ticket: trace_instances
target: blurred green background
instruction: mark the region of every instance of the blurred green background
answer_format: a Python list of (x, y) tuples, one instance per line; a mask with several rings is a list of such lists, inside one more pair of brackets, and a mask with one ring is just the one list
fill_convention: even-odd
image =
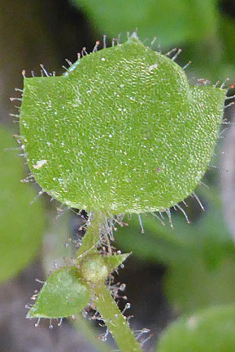
[[(76, 240), (80, 219), (73, 211), (63, 214), (56, 220), (57, 208), (61, 206), (44, 195), (29, 206), (40, 190), (35, 184), (19, 181), (26, 178), (28, 170), (18, 144), (11, 135), (18, 134), (17, 116), (8, 116), (18, 114), (19, 100), (10, 101), (10, 97), (20, 98), (20, 92), (15, 87), (22, 89), (22, 70), (26, 70), (26, 75), (40, 75), (40, 63), (50, 72), (54, 71), (58, 74), (64, 72), (63, 65), (67, 65), (65, 58), (73, 62), (82, 48), (86, 47), (89, 53), (98, 39), (103, 47), (103, 34), (107, 36), (107, 44), (111, 45), (113, 38), (120, 38), (121, 43), (126, 40), (127, 34), (138, 28), (139, 38), (146, 44), (163, 53), (177, 47), (183, 50), (176, 60), (182, 67), (191, 61), (186, 71), (191, 84), (196, 84), (198, 79), (208, 79), (214, 84), (230, 79), (228, 85), (235, 82), (235, 2), (231, 0), (138, 0), (132, 1), (116, 0), (36, 0), (32, 1), (12, 0), (7, 1), (0, 0), (0, 116), (1, 120), (0, 139), (0, 277), (2, 283), (0, 289), (0, 351), (32, 351), (39, 346), (42, 351), (105, 351), (105, 347), (89, 344), (82, 335), (89, 332), (86, 327), (80, 334), (68, 323), (51, 331), (46, 328), (35, 329), (32, 322), (25, 321), (27, 311), (24, 307), (35, 289), (41, 289), (34, 279), (38, 277), (41, 281), (54, 265), (63, 265), (70, 256), (69, 245), (71, 238)], [(184, 214), (178, 209), (171, 209), (174, 229), (170, 227), (166, 214), (160, 222), (153, 214), (141, 215), (145, 232), (141, 233), (138, 216), (124, 219), (128, 226), (118, 227), (115, 237), (117, 247), (125, 251), (132, 251), (133, 255), (117, 279), (127, 284), (126, 294), (132, 305), (128, 315), (134, 314), (132, 325), (134, 329), (150, 328), (153, 335), (145, 344), (146, 351), (176, 351), (235, 351), (235, 251), (234, 247), (235, 187), (235, 147), (232, 142), (235, 138), (232, 125), (223, 126), (216, 154), (203, 181), (196, 192), (205, 208), (204, 212), (195, 197), (191, 197), (181, 206), (186, 212), (192, 224), (187, 224)], [(225, 118), (231, 122), (235, 111), (233, 105), (225, 110)], [(161, 335), (162, 331), (176, 318), (180, 319)], [(203, 328), (198, 328), (197, 322), (202, 322)], [(235, 90), (229, 89), (228, 94), (233, 95)], [(211, 342), (216, 336), (216, 345)], [(228, 126), (230, 131), (222, 131)]]

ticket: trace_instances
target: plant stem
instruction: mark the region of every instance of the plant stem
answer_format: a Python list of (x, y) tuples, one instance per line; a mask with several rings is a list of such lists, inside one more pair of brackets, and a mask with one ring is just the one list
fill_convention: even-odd
[(100, 226), (104, 219), (104, 214), (102, 213), (97, 213), (93, 212), (91, 216), (91, 219), (89, 219), (90, 223), (88, 224), (86, 232), (83, 238), (81, 246), (78, 251), (77, 254), (77, 263), (80, 263), (79, 262), (84, 255), (96, 251), (97, 244), (100, 238)]
[(143, 352), (131, 329), (125, 318), (120, 311), (114, 299), (111, 295), (109, 290), (106, 285), (103, 283), (98, 285), (93, 289), (97, 296), (95, 304), (98, 311), (101, 315), (110, 332), (113, 336), (121, 352)]
[[(120, 311), (114, 299), (111, 295), (109, 290), (104, 283), (99, 283), (92, 286), (92, 290), (96, 297), (95, 302), (97, 310), (101, 315), (110, 332), (113, 336), (121, 352), (142, 352), (140, 345), (136, 339), (125, 318)], [(82, 258), (86, 253), (88, 255), (96, 251), (96, 247), (100, 237), (100, 232), (101, 224), (104, 223), (105, 214), (100, 212), (101, 213), (93, 213), (91, 221), (87, 228), (82, 244), (78, 251), (77, 256), (77, 263), (78, 265)]]

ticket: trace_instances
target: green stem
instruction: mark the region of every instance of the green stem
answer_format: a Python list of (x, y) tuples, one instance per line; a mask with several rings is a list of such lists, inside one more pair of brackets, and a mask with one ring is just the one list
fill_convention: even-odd
[(104, 321), (110, 332), (113, 336), (121, 352), (142, 352), (140, 345), (136, 339), (125, 318), (120, 311), (116, 303), (111, 295), (109, 290), (105, 284), (99, 284), (93, 289), (97, 296), (96, 302), (95, 302), (97, 310), (101, 315)]
[[(104, 283), (99, 283), (92, 286), (92, 290), (96, 296), (95, 304), (98, 311), (101, 315), (110, 332), (113, 336), (121, 352), (142, 352), (140, 345), (137, 341), (125, 318), (120, 311), (114, 299), (111, 295), (109, 290)], [(92, 216), (91, 222), (87, 228), (86, 233), (83, 239), (82, 244), (78, 251), (77, 256), (77, 264), (79, 264), (82, 258), (86, 255), (92, 254), (92, 252), (96, 252), (96, 247), (100, 237), (100, 226), (104, 223), (105, 215), (102, 213), (93, 213)]]
[(83, 238), (81, 246), (78, 251), (77, 254), (77, 264), (81, 260), (84, 255), (89, 253), (96, 252), (97, 243), (99, 242), (100, 236), (100, 226), (103, 222), (104, 218), (104, 214), (102, 213), (97, 213), (93, 212), (91, 216), (91, 219), (89, 219), (90, 223), (89, 223), (85, 234)]

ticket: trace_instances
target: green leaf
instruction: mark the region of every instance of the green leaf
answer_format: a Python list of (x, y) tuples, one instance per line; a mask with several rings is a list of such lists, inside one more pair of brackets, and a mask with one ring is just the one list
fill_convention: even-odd
[(82, 281), (78, 271), (75, 267), (65, 267), (60, 269), (55, 272), (48, 278), (40, 292), (36, 302), (27, 314), (27, 318), (31, 318), (35, 317), (39, 318), (43, 317), (48, 318), (58, 318), (67, 317), (75, 314), (81, 311), (89, 303), (90, 293), (86, 285)]
[(130, 253), (127, 253), (123, 254), (115, 254), (111, 256), (108, 256), (104, 257), (104, 260), (108, 268), (109, 273), (111, 273), (121, 265), (130, 255)]
[(106, 213), (141, 212), (163, 210), (176, 204), (192, 193), (203, 175), (212, 156), (222, 115), (226, 91), (219, 88), (203, 86), (189, 86), (185, 73), (181, 67), (167, 57), (146, 47), (133, 35), (128, 42), (84, 56), (67, 74), (61, 77), (53, 77), (25, 78), (20, 122), (21, 136), (27, 155), (29, 166), (36, 180), (49, 195), (72, 207), (101, 211)]
[(235, 350), (235, 305), (226, 305), (222, 306), (213, 307), (186, 318), (180, 318), (169, 326), (163, 333), (159, 340), (158, 345), (157, 352), (187, 352), (191, 351), (196, 352), (227, 352)]
[[(39, 250), (44, 234), (43, 230), (44, 226), (44, 214), (41, 202), (38, 200), (31, 206), (29, 206), (30, 202), (34, 199), (37, 194), (34, 189), (27, 184), (23, 184), (21, 181), (25, 176), (23, 170), (22, 159), (16, 156), (17, 152), (12, 150), (4, 150), (18, 147), (10, 133), (1, 127), (0, 132), (0, 183), (1, 187), (0, 192), (0, 282), (6, 280), (19, 272), (26, 266), (28, 262), (32, 260)], [(18, 151), (19, 154), (23, 151)]]

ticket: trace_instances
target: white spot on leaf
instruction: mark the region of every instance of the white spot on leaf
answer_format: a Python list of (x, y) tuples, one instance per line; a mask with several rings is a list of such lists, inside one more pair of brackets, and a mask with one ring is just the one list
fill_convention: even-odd
[(39, 160), (41, 161), (37, 161), (35, 165), (32, 166), (36, 169), (39, 169), (48, 162), (46, 161), (48, 160)]
[(158, 67), (158, 64), (156, 63), (154, 64), (150, 66), (149, 65), (148, 71), (152, 71)]

